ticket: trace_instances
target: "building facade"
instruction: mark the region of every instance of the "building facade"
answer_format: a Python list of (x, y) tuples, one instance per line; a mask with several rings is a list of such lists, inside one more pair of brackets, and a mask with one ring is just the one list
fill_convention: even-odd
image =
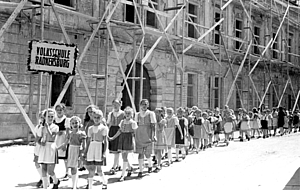
[[(127, 90), (124, 86), (124, 81), (116, 52), (113, 47), (115, 42), (120, 57), (123, 69), (127, 75), (144, 36), (143, 51), (138, 56), (133, 70), (129, 75), (128, 84), (138, 110), (141, 88), (139, 77), (143, 71), (143, 84), (142, 97), (150, 100), (150, 106), (152, 110), (156, 107), (191, 107), (195, 105), (202, 109), (223, 108), (226, 103), (234, 110), (243, 107), (249, 110), (260, 105), (260, 100), (264, 98), (263, 103), (268, 108), (277, 107), (279, 103), (289, 109), (294, 107), (297, 92), (300, 88), (298, 80), (299, 75), (300, 47), (299, 13), (297, 8), (290, 9), (286, 18), (282, 19), (287, 7), (288, 1), (276, 1), (275, 5), (269, 1), (249, 1), (244, 5), (235, 0), (226, 5), (228, 1), (214, 0), (191, 0), (187, 2), (180, 0), (156, 0), (148, 1), (136, 0), (137, 5), (136, 9), (132, 0), (121, 0), (114, 11), (110, 22), (114, 41), (107, 41), (107, 29), (105, 23), (98, 32), (80, 66), (82, 70), (90, 92), (97, 105), (102, 109), (105, 104), (108, 112), (112, 109), (111, 104), (112, 100), (119, 97), (123, 102), (123, 107), (132, 106)], [(34, 39), (41, 40), (41, 9), (25, 7), (7, 31), (0, 39), (0, 68), (26, 111), (34, 123), (36, 123), (39, 83), (42, 82), (42, 108), (44, 108), (47, 97), (49, 85), (49, 75), (43, 74), (42, 80), (38, 79), (38, 74), (27, 70), (28, 42)], [(99, 20), (106, 10), (108, 1), (88, 0), (74, 0), (64, 1), (54, 0), (60, 18), (69, 36), (72, 43), (77, 44), (80, 53), (85, 46), (95, 26), (95, 20)], [(4, 85), (0, 83), (0, 139), (10, 139), (28, 136), (29, 129), (24, 119)], [(68, 108), (67, 114), (83, 116), (86, 108), (90, 102), (80, 77), (77, 73), (62, 101)], [(46, 6), (44, 13), (45, 18), (44, 41), (65, 42), (63, 34), (52, 9)], [(49, 96), (53, 107), (68, 77), (54, 73), (52, 77), (52, 87)], [(0, 13), (0, 27), (4, 25), (19, 0), (1, 0)], [(96, 80), (91, 74), (104, 74), (107, 64), (107, 93), (104, 80)], [(163, 36), (142, 67), (142, 60), (161, 36)], [(186, 2), (186, 5), (169, 28), (165, 29)], [(236, 77), (236, 83), (232, 95), (228, 97), (229, 91)], [(210, 30), (220, 19), (224, 19), (221, 24)], [(273, 44), (264, 52), (270, 41), (276, 37)], [(249, 73), (255, 64), (259, 60), (257, 65), (249, 77)], [(243, 64), (240, 74), (236, 76), (241, 64)], [(249, 54), (245, 54), (250, 44)], [(296, 8), (298, 4), (290, 4)], [(28, 1), (28, 7), (33, 4)], [(137, 9), (141, 18), (136, 14)], [(146, 32), (142, 33), (143, 26)], [(143, 23), (141, 28), (139, 20)], [(177, 60), (173, 49), (178, 57)]]

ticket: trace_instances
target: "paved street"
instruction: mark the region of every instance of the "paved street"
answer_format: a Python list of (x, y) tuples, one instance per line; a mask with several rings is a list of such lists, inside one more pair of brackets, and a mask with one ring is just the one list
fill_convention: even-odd
[[(143, 189), (184, 189), (193, 187), (196, 189), (225, 189), (254, 190), (258, 189), (269, 190), (286, 189), (284, 190), (300, 189), (299, 175), (300, 157), (300, 133), (285, 136), (266, 139), (251, 140), (250, 142), (233, 142), (227, 147), (218, 147), (207, 150), (198, 154), (191, 154), (183, 161), (174, 164), (169, 167), (165, 167), (158, 173), (147, 174), (141, 179), (136, 178), (137, 174), (135, 172), (130, 179), (123, 182), (117, 182), (120, 173), (108, 177), (109, 181), (108, 189), (139, 189), (143, 186)], [(32, 162), (33, 156), (33, 146), (18, 146), (0, 148), (0, 156), (1, 170), (0, 174), (1, 184), (1, 189), (36, 189), (35, 184), (38, 180), (38, 175)], [(79, 173), (80, 177), (78, 186), (82, 188), (86, 185), (87, 171)], [(64, 173), (63, 163), (61, 161), (56, 170), (58, 177), (62, 177)], [(71, 180), (61, 182), (60, 188), (65, 189), (70, 188), (71, 184)], [(104, 171), (108, 171), (112, 164), (112, 158), (109, 154), (108, 162), (108, 166), (104, 167)], [(101, 189), (100, 182), (95, 181), (94, 189)], [(136, 168), (137, 159), (133, 158), (134, 162)], [(97, 175), (94, 180), (100, 180)]]

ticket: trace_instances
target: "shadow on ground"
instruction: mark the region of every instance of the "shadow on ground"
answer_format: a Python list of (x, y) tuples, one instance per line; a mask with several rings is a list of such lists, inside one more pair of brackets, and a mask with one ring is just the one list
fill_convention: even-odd
[(294, 174), (285, 187), (284, 190), (299, 190), (300, 188), (300, 167), (299, 167)]

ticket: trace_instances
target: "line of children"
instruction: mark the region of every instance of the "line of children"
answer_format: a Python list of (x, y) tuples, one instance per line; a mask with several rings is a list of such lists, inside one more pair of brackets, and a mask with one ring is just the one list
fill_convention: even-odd
[[(161, 108), (157, 108), (154, 113), (148, 109), (149, 105), (148, 100), (144, 99), (140, 102), (140, 111), (134, 115), (133, 109), (127, 106), (124, 111), (120, 110), (121, 104), (120, 100), (113, 100), (113, 111), (109, 113), (107, 122), (106, 123), (102, 112), (98, 107), (91, 105), (87, 107), (83, 124), (82, 126), (80, 117), (74, 116), (69, 119), (65, 116), (64, 111), (65, 107), (62, 105), (55, 106), (55, 110), (51, 109), (46, 110), (40, 114), (40, 121), (36, 128), (36, 144), (34, 152), (34, 160), (36, 168), (41, 178), (36, 187), (48, 188), (49, 184), (48, 180), (53, 178), (53, 188), (57, 189), (60, 182), (57, 178), (54, 171), (55, 166), (58, 162), (59, 151), (67, 156), (63, 157), (66, 162), (66, 175), (69, 167), (71, 168), (72, 180), (72, 188), (76, 190), (78, 178), (77, 169), (81, 170), (85, 167), (88, 171), (88, 184), (87, 188), (92, 189), (94, 176), (97, 174), (101, 177), (102, 185), (102, 189), (107, 189), (107, 180), (101, 167), (106, 165), (106, 160), (107, 148), (114, 156), (114, 160), (112, 168), (110, 172), (113, 176), (119, 166), (119, 155), (121, 152), (123, 163), (122, 172), (118, 181), (124, 181), (126, 177), (130, 177), (133, 171), (128, 160), (128, 155), (133, 152), (138, 154), (139, 169), (138, 177), (142, 177), (144, 168), (144, 159), (148, 159), (148, 173), (152, 172), (153, 164), (150, 156), (155, 154), (157, 161), (154, 172), (159, 172), (162, 168), (163, 153), (167, 153), (167, 166), (173, 163), (172, 150), (176, 150), (176, 161), (180, 161), (179, 157), (180, 153), (183, 161), (187, 154), (189, 145), (194, 147), (197, 153), (213, 145), (213, 138), (217, 145), (220, 140), (219, 134), (223, 129), (225, 133), (225, 144), (233, 137), (232, 134), (234, 132), (236, 117), (233, 111), (226, 106), (222, 116), (219, 109), (216, 108), (215, 113), (208, 111), (202, 112), (199, 108), (194, 108), (192, 114), (185, 114), (186, 110), (179, 108), (175, 114), (173, 108), (166, 108), (166, 114)], [(288, 118), (288, 113), (279, 107), (279, 112), (276, 111), (264, 110), (260, 113), (255, 109), (248, 114), (245, 110), (240, 110), (238, 118), (240, 127), (241, 142), (245, 133), (246, 139), (250, 140), (250, 130), (252, 130), (252, 138), (256, 135), (260, 136), (260, 128), (263, 132), (263, 137), (265, 138), (271, 135), (272, 128), (275, 136), (277, 127), (281, 129), (281, 135), (284, 134), (283, 128), (289, 124), (297, 130), (299, 123), (299, 116), (297, 111)]]

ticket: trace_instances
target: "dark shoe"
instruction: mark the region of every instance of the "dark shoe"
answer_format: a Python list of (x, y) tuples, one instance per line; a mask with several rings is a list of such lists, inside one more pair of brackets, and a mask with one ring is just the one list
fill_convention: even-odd
[(244, 139), (240, 138), (240, 142), (243, 142), (243, 140)]
[(77, 170), (81, 171), (85, 171), (87, 169), (84, 167), (82, 167)]
[(179, 162), (179, 159), (175, 159), (175, 162)]
[(158, 173), (161, 169), (157, 167), (153, 172), (156, 173)]
[(121, 166), (117, 166), (115, 170), (117, 171), (121, 171), (121, 169), (122, 171)]
[(64, 174), (66, 175), (62, 178), (63, 181), (67, 181), (69, 179), (69, 175), (68, 174)]
[(59, 183), (60, 185), (60, 180), (57, 180), (59, 181), (55, 184), (54, 184), (52, 189), (58, 189)]
[(103, 184), (102, 186), (102, 190), (106, 190), (107, 188), (107, 184)]
[(138, 175), (138, 177), (143, 177), (143, 176), (142, 172), (139, 172)]
[(36, 184), (37, 189), (38, 188), (41, 188), (42, 186), (42, 180), (39, 180)]
[(125, 179), (124, 175), (123, 177), (122, 175), (119, 180), (121, 182), (123, 182)]
[(148, 173), (152, 173), (152, 167), (149, 167), (148, 169)]
[(113, 168), (111, 168), (110, 173), (112, 175), (116, 174), (115, 173), (115, 169)]

